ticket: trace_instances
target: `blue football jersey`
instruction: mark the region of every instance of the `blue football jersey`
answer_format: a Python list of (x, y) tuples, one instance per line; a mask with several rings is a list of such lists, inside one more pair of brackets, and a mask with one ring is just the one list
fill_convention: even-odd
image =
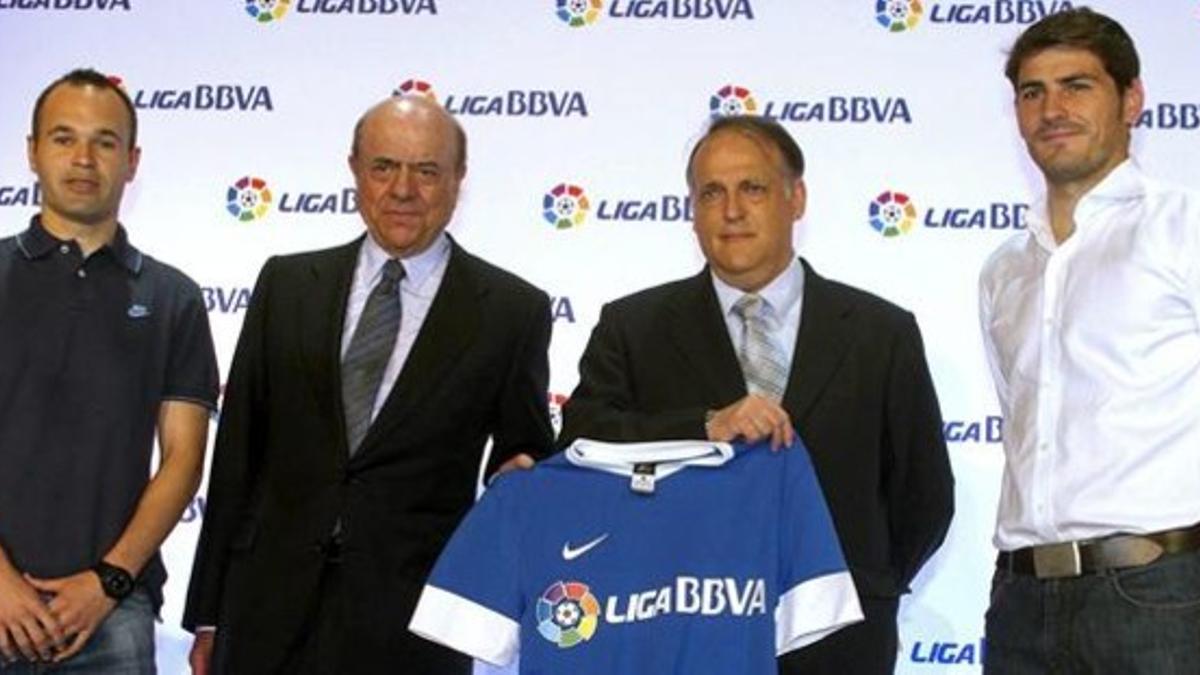
[(522, 675), (706, 674), (775, 674), (775, 656), (802, 647), (862, 618), (859, 602), (807, 451), (800, 444), (778, 453), (765, 446), (698, 442), (611, 444), (582, 440), (530, 470), (507, 473), (488, 489), (447, 544), (424, 589), (410, 626), (413, 632), (489, 663), (506, 665), (519, 655)]

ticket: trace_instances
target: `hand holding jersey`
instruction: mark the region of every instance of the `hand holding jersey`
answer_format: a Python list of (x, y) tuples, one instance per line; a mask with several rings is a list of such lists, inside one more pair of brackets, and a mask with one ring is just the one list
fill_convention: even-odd
[(739, 440), (749, 443), (755, 443), (769, 438), (772, 450), (776, 450), (791, 445), (795, 439), (795, 433), (789, 416), (779, 403), (756, 394), (750, 394), (725, 407), (710, 413), (705, 425), (708, 441), (728, 442)]

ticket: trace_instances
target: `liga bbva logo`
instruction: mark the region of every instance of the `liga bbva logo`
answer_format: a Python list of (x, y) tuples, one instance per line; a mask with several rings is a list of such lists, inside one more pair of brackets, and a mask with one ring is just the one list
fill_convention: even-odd
[(932, 207), (925, 209), (922, 217), (916, 205), (908, 194), (890, 189), (879, 193), (868, 205), (868, 222), (872, 229), (884, 237), (893, 238), (909, 233), (920, 221), (925, 229), (964, 231), (981, 231), (994, 230), (1003, 231), (1022, 230), (1027, 228), (1028, 204), (1017, 202), (995, 202), (978, 206), (968, 206)]
[[(510, 89), (505, 91), (473, 92), (452, 92), (439, 101), (448, 113), (458, 116), (552, 117), (588, 117), (587, 99), (580, 90)], [(418, 95), (427, 97), (435, 101), (439, 100), (434, 87), (430, 82), (417, 78), (408, 78), (391, 91), (394, 96)]]
[(238, 220), (244, 222), (259, 220), (266, 216), (273, 201), (273, 195), (265, 180), (256, 177), (244, 176), (228, 187), (226, 194), (226, 210)]
[(895, 237), (910, 231), (918, 218), (915, 206), (906, 194), (892, 191), (885, 191), (872, 200), (869, 206), (869, 222), (872, 228), (885, 237)]
[(991, 25), (1032, 24), (1048, 15), (1072, 8), (1072, 3), (1065, 0), (993, 0), (981, 2), (966, 2), (950, 0), (867, 0), (873, 4), (875, 22), (891, 33), (902, 33), (912, 31), (927, 17), (928, 23), (936, 25), (962, 25), (987, 24)]
[(25, 207), (41, 205), (41, 192), (39, 183), (34, 182), (29, 184), (16, 184), (10, 185), (0, 184), (0, 207)]
[(203, 83), (191, 84), (174, 83), (166, 87), (129, 87), (120, 75), (106, 74), (107, 79), (125, 92), (136, 109), (141, 110), (171, 111), (228, 112), (273, 112), (275, 108), (270, 87), (264, 84)]
[(558, 230), (565, 230), (580, 226), (587, 220), (595, 203), (594, 216), (598, 221), (635, 222), (656, 222), (669, 223), (691, 221), (693, 217), (692, 206), (686, 194), (666, 194), (655, 196), (628, 196), (591, 198), (580, 185), (562, 181), (550, 189), (542, 196), (541, 209), (543, 220)]
[(425, 81), (411, 78), (403, 82), (392, 91), (393, 96), (405, 96), (412, 95), (425, 97), (435, 101), (437, 100), (436, 94), (431, 84)]
[(70, 11), (131, 11), (131, 0), (0, 0), (0, 10), (47, 10)]
[(542, 207), (544, 220), (558, 229), (566, 229), (583, 224), (590, 209), (590, 201), (581, 186), (565, 183), (560, 183), (548, 191), (543, 197)]
[(794, 99), (767, 99), (764, 105), (749, 88), (736, 84), (724, 84), (709, 96), (708, 105), (709, 114), (714, 118), (736, 115), (760, 115), (782, 122), (876, 124), (912, 124), (913, 117), (906, 98), (902, 96), (881, 96), (846, 94), (834, 94), (816, 98)]
[(668, 585), (630, 594), (624, 597), (609, 596), (602, 607), (592, 589), (587, 584), (577, 581), (559, 581), (550, 585), (537, 600), (536, 617), (540, 636), (562, 648), (571, 648), (591, 640), (602, 622), (611, 626), (655, 620), (661, 616), (684, 615), (751, 617), (766, 614), (766, 589), (764, 579), (704, 578), (681, 576)]
[(607, 15), (610, 19), (679, 20), (755, 20), (752, 0), (555, 0), (554, 11), (558, 19), (569, 27), (576, 28), (591, 26), (603, 15)]
[(291, 9), (298, 14), (324, 15), (347, 14), (370, 15), (396, 15), (438, 14), (436, 0), (236, 0), (244, 6), (244, 10), (252, 19), (261, 24), (273, 24), (283, 19)]
[(341, 215), (356, 214), (358, 210), (357, 194), (354, 188), (346, 187), (331, 192), (319, 191), (281, 192), (278, 201), (267, 180), (260, 177), (246, 175), (232, 182), (225, 192), (225, 210), (240, 222), (262, 221), (275, 206), (281, 213), (290, 213), (304, 215)]

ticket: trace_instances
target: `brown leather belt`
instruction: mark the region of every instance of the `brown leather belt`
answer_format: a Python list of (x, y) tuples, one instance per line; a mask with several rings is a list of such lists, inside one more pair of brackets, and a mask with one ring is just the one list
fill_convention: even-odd
[(1151, 563), (1168, 554), (1200, 550), (1200, 523), (1189, 527), (1140, 535), (1120, 534), (1100, 539), (1057, 543), (1024, 548), (1009, 552), (1000, 552), (997, 561), (997, 568), (1042, 579), (1075, 577), (1102, 572), (1110, 569), (1136, 567)]

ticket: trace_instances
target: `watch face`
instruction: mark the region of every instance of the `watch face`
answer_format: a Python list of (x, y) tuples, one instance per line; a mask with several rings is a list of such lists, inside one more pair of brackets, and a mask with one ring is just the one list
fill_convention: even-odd
[(132, 581), (127, 574), (117, 571), (112, 571), (107, 575), (106, 584), (109, 588), (110, 593), (115, 596), (123, 598), (129, 594), (132, 590)]
[(106, 595), (116, 600), (122, 600), (132, 592), (134, 584), (133, 578), (125, 571), (118, 567), (101, 562), (94, 567), (100, 579), (102, 587)]

